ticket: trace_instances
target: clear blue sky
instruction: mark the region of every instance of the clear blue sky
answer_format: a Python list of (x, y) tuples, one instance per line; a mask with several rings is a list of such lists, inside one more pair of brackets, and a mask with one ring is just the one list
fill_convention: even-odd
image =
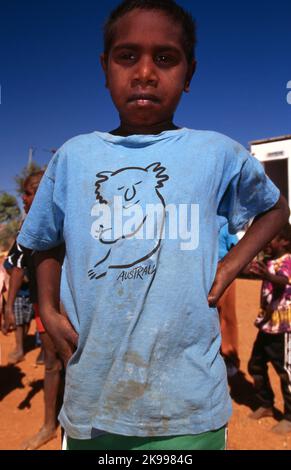
[[(43, 150), (58, 147), (68, 139), (78, 134), (92, 131), (96, 129), (109, 131), (118, 124), (116, 113), (105, 88), (98, 55), (102, 52), (102, 24), (110, 9), (120, 2), (113, 0), (102, 1), (92, 0), (3, 0), (1, 4), (0, 23), (0, 81), (1, 89), (0, 122), (0, 153), (1, 157), (0, 190), (15, 191), (13, 176), (26, 165), (30, 145), (36, 147), (35, 160), (42, 164), (47, 163), (51, 155)], [(287, 105), (287, 83), (291, 78), (291, 0), (264, 1), (260, 0), (233, 2), (222, 0), (201, 1), (180, 1), (181, 4), (192, 12), (197, 21), (199, 42), (197, 50), (198, 68), (192, 86), (192, 92), (183, 99), (176, 117), (176, 123), (187, 127), (216, 130), (232, 137), (247, 146), (250, 140), (291, 133), (291, 105)]]

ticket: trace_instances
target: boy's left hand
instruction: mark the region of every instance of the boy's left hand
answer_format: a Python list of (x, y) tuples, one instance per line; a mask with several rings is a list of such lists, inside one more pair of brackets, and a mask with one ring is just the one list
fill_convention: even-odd
[(76, 350), (78, 343), (78, 335), (71, 323), (65, 311), (60, 312), (56, 311), (43, 309), (41, 312), (41, 318), (47, 332), (51, 338), (59, 355), (62, 360), (65, 367), (66, 368), (69, 361)]

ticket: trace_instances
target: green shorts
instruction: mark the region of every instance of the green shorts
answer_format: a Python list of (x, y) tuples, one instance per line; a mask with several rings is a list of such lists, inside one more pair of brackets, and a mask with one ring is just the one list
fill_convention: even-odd
[(174, 436), (164, 437), (133, 437), (111, 434), (107, 433), (91, 440), (79, 440), (67, 437), (67, 443), (66, 450), (146, 450), (225, 450), (226, 446), (226, 426), (218, 430), (195, 435)]

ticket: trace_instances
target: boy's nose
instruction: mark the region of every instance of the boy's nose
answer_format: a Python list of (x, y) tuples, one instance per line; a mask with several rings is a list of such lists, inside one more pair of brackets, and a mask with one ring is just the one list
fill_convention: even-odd
[(139, 60), (139, 61), (136, 65), (133, 78), (134, 85), (139, 84), (137, 83), (150, 84), (148, 85), (156, 86), (158, 79), (155, 65), (152, 59), (148, 57), (143, 58)]

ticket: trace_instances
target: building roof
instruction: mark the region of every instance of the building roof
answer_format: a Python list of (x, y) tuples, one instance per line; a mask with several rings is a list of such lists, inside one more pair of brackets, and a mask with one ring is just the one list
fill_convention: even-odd
[(287, 140), (291, 140), (291, 134), (287, 135), (281, 136), (269, 138), (266, 139), (256, 140), (249, 142), (249, 145), (255, 145), (267, 143), (281, 141)]

